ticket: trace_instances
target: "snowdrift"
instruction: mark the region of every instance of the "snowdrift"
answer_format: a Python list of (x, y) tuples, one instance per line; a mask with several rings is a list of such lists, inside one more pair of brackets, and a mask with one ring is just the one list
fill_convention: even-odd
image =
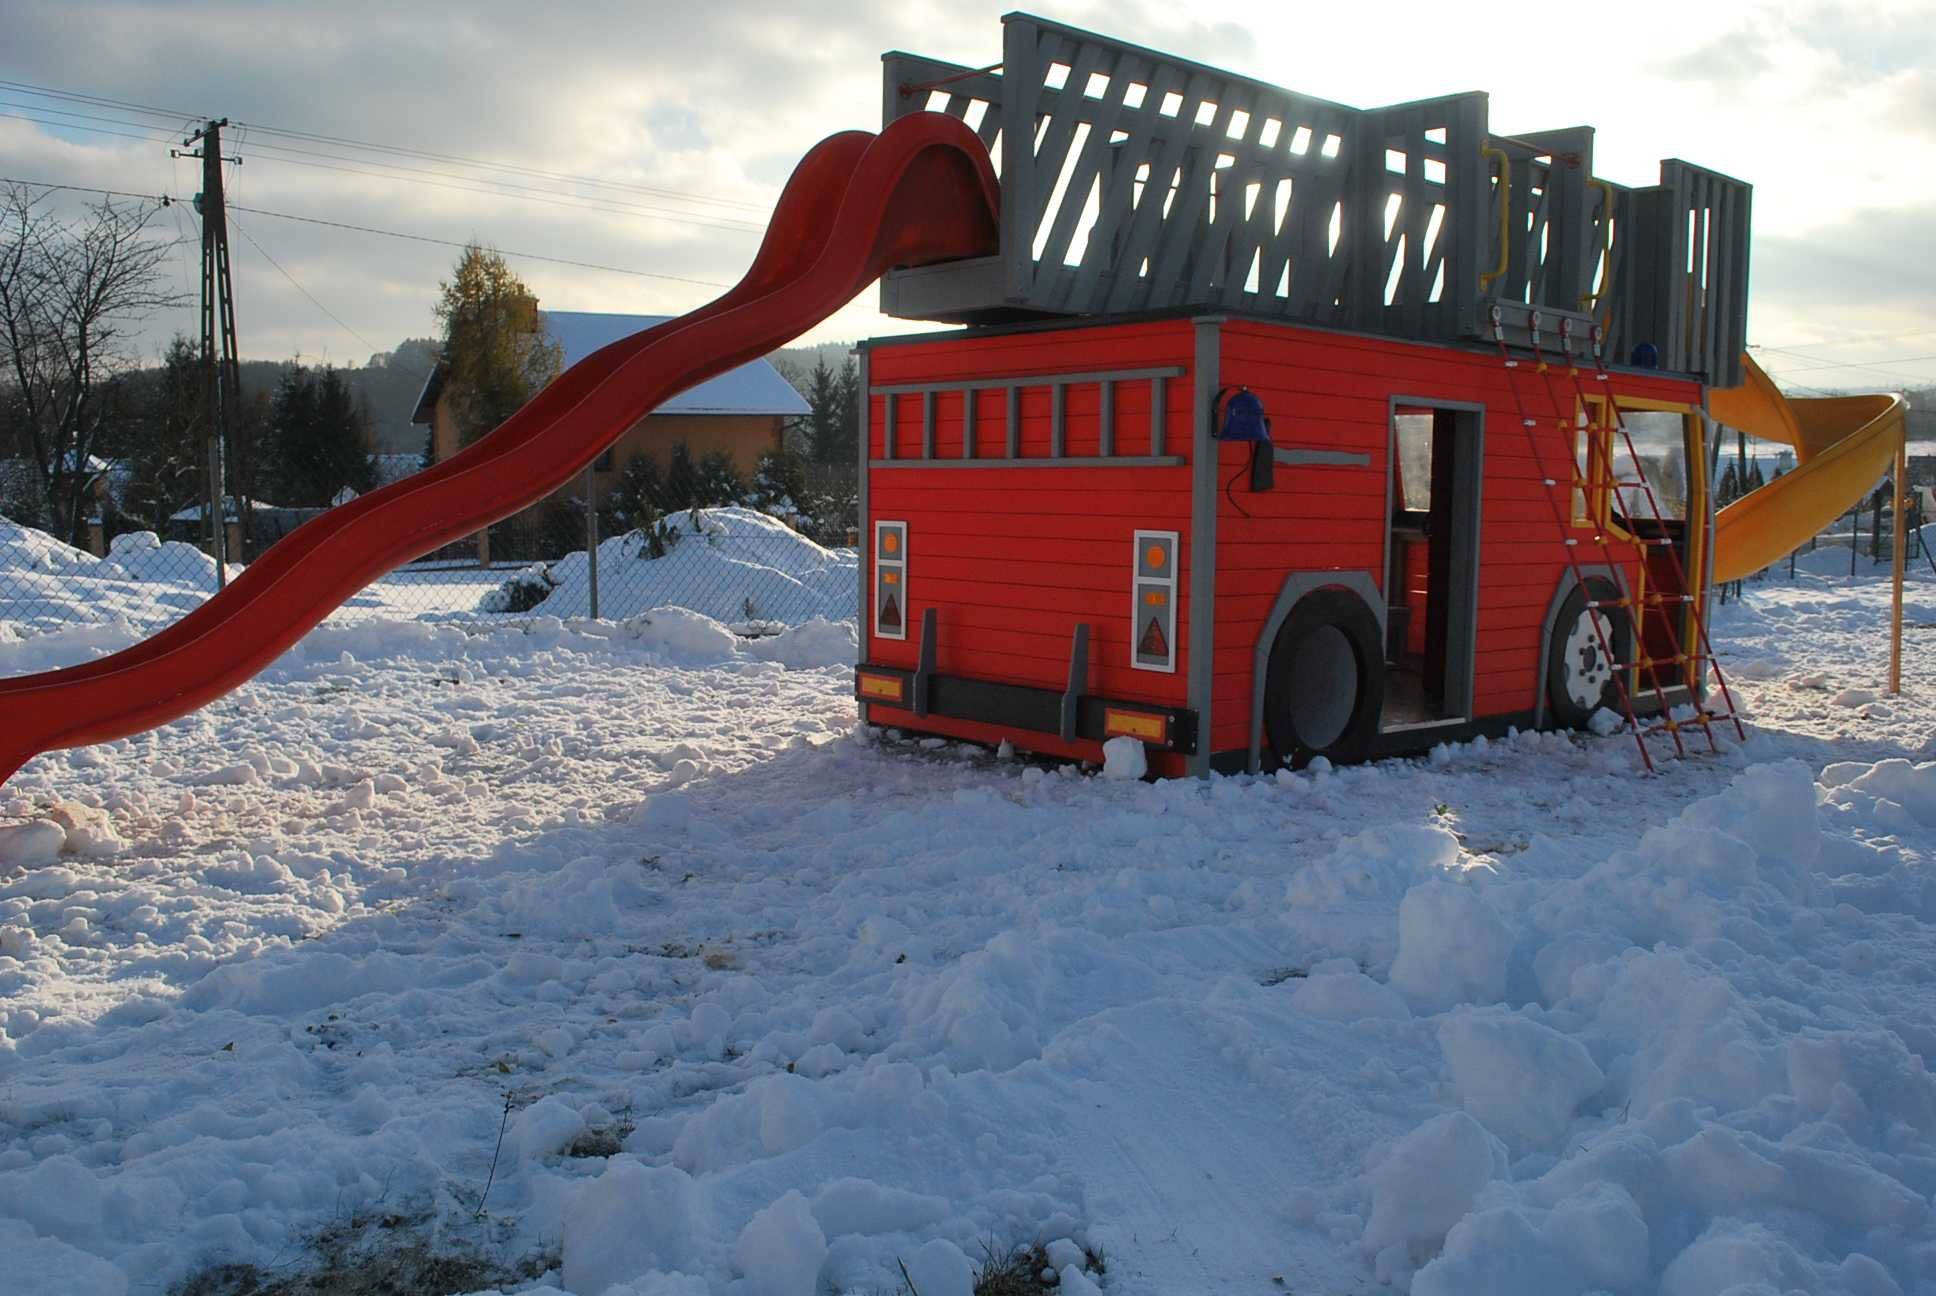
[(100, 558), (0, 516), (0, 633), (52, 630), (75, 625), (125, 623), (146, 634), (168, 624), (196, 606), (217, 588), (215, 562), (193, 545), (162, 541), (152, 532), (123, 533), (112, 541), (108, 557)]
[[(858, 600), (858, 558), (853, 550), (827, 550), (771, 517), (750, 508), (731, 506), (666, 514), (651, 536), (637, 530), (603, 541), (598, 547), (599, 615), (620, 620), (658, 607), (681, 606), (730, 625), (797, 624), (814, 619), (841, 620), (853, 617)], [(480, 601), (480, 610), (490, 612), (528, 611), (565, 618), (590, 615), (590, 563), (582, 550), (556, 562), (529, 568)], [(519, 597), (517, 585), (530, 592)]]

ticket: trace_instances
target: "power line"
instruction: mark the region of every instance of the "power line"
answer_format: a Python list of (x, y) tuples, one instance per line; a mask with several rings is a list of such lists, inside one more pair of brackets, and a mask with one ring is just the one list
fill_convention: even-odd
[(136, 134), (130, 131), (119, 131), (97, 126), (88, 126), (52, 120), (19, 113), (0, 112), (0, 118), (11, 118), (51, 127), (133, 139), (148, 143), (164, 142), (173, 136), (166, 134), (160, 136)]
[[(1936, 354), (1891, 358), (1872, 363), (1849, 362), (1816, 364), (1769, 371), (1773, 373), (1793, 374), (1833, 370), (1865, 370), (1876, 373), (1891, 374), (1891, 370), (1882, 366), (1936, 362)], [(1813, 360), (1818, 358), (1790, 352), (1800, 358)], [(1919, 375), (1904, 374), (1897, 372), (1894, 376), (1923, 377)]]
[[(1899, 340), (1936, 334), (1936, 329), (1920, 329), (1905, 332), (1846, 335), (1827, 340), (1801, 343), (1803, 347), (1815, 348), (1852, 345), (1864, 342)], [(1769, 350), (1791, 354), (1802, 354), (1792, 348), (1759, 343), (1749, 343), (1748, 350)]]
[(177, 201), (169, 196), (121, 191), (96, 186), (53, 183), (27, 180), (22, 178), (0, 176), (0, 184), (17, 184), (32, 188), (54, 191), (67, 191), (87, 193), (98, 193), (104, 196), (131, 198), (154, 202), (162, 206), (169, 206)]
[[(277, 154), (292, 153), (344, 163), (361, 160), (254, 140), (245, 143), (258, 158), (287, 164), (494, 197), (509, 198), (568, 209), (648, 217), (724, 231), (758, 233), (764, 228), (758, 223), (710, 213), (685, 213), (602, 200), (590, 195), (571, 195), (561, 190), (550, 190), (373, 160), (369, 165), (412, 174), (388, 174), (355, 166), (338, 165)], [(0, 100), (0, 108), (33, 107), (35, 111), (79, 120), (54, 121), (28, 113), (0, 112), (0, 118), (13, 118), (51, 127), (161, 143), (172, 139), (173, 131), (143, 123)], [(85, 121), (158, 132), (152, 136), (80, 124)]]
[(283, 137), (508, 173), (630, 191), (654, 196), (694, 201), (760, 212), (768, 211), (768, 205), (742, 200), (530, 167), (425, 150), (250, 123), (240, 123), (249, 130)]
[[(649, 216), (697, 226), (734, 232), (759, 232), (763, 227), (755, 223), (728, 219), (710, 220), (698, 215), (598, 201), (582, 202), (547, 196), (523, 186), (504, 188), (481, 188), (465, 182), (473, 178), (379, 163), (371, 164), (428, 175), (445, 176), (446, 180), (424, 179), (411, 175), (390, 175), (353, 166), (337, 165), (263, 153), (263, 149), (278, 150), (280, 146), (250, 140), (246, 145), (254, 156), (275, 162), (489, 196), (511, 198), (558, 207), (616, 214)], [(314, 154), (319, 157), (334, 157), (328, 154)], [(339, 163), (352, 160), (335, 158)]]
[(188, 120), (202, 118), (204, 114), (164, 108), (68, 90), (0, 78), (0, 88), (61, 99), (145, 113), (175, 120)]
[[(768, 204), (672, 188), (550, 170), (399, 145), (379, 143), (323, 133), (237, 121), (238, 129), (290, 139), (415, 159), (447, 163), (477, 169), (603, 188), (674, 200), (759, 213), (769, 210)], [(63, 101), (166, 118), (172, 123), (200, 120), (205, 114), (180, 111), (108, 97), (0, 78), (0, 89)], [(91, 117), (59, 109), (15, 104), (39, 111), (146, 129), (165, 129), (152, 124)], [(260, 143), (256, 147), (288, 148)], [(29, 117), (43, 125), (59, 125)]]
[[(230, 204), (228, 210), (435, 245), (463, 249), (474, 244), (314, 217)], [(494, 250), (504, 257), (544, 262), (718, 289), (731, 286), (721, 282), (633, 269), (527, 252), (499, 249)], [(166, 205), (178, 201), (166, 195), (142, 194), (90, 186), (38, 182), (15, 177), (0, 176), (0, 184), (20, 184), (35, 188), (81, 192), (148, 200)]]
[[(45, 113), (82, 120), (129, 127), (139, 130), (159, 132), (156, 139), (172, 138), (173, 130), (148, 123), (101, 116), (31, 103), (21, 103), (9, 100), (0, 100), (0, 108), (24, 109), (31, 113)], [(41, 123), (58, 126), (66, 123)], [(73, 129), (86, 129), (78, 126)]]
[[(323, 226), (466, 250), (473, 244), (349, 223), (243, 206), (231, 205), (230, 210)], [(676, 282), (711, 288), (725, 288), (730, 286), (720, 282), (632, 269), (526, 252), (519, 252), (500, 248), (492, 249), (502, 256)]]
[(382, 350), (345, 322), (312, 294), (255, 239), (245, 226), (233, 222), (233, 227), (242, 234), (246, 241), (302, 295), (346, 332), (355, 338), (373, 353)]

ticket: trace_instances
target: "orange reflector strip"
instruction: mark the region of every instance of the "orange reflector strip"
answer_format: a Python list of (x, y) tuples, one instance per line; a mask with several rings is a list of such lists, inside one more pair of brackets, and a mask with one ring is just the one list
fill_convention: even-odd
[(903, 700), (904, 690), (904, 681), (897, 677), (879, 675), (863, 672), (858, 675), (859, 692), (864, 696), (899, 701)]
[(1127, 736), (1154, 743), (1167, 743), (1167, 717), (1146, 713), (1112, 709), (1104, 709), (1104, 737)]

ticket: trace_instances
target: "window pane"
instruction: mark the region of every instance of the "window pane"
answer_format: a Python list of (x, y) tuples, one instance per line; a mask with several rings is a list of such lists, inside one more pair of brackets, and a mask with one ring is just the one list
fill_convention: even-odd
[(1398, 474), (1400, 507), (1406, 511), (1428, 512), (1431, 506), (1432, 414), (1401, 414), (1394, 415), (1396, 443), (1395, 470)]
[[(1618, 482), (1637, 481), (1633, 459), (1626, 446), (1629, 439), (1659, 506), (1659, 516), (1667, 520), (1685, 521), (1688, 509), (1688, 478), (1686, 458), (1686, 416), (1678, 411), (1622, 410), (1621, 417), (1628, 437), (1614, 436), (1613, 475)], [(1646, 497), (1646, 491), (1636, 486), (1623, 486), (1616, 491), (1615, 504), (1622, 516), (1636, 520), (1654, 520), (1655, 514)]]

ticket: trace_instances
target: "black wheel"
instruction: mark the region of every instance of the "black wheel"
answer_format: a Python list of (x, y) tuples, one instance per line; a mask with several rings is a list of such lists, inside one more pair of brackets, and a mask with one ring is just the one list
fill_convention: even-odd
[(1263, 712), (1269, 745), (1280, 762), (1300, 769), (1318, 755), (1339, 763), (1367, 759), (1377, 734), (1385, 681), (1384, 651), (1376, 618), (1358, 596), (1342, 588), (1317, 589), (1296, 603), (1278, 631), (1269, 659)]
[(1552, 626), (1546, 668), (1546, 697), (1553, 722), (1560, 727), (1581, 727), (1599, 707), (1621, 709), (1622, 686), (1621, 667), (1633, 661), (1633, 626), (1625, 609), (1613, 607), (1588, 609), (1589, 592), (1595, 601), (1610, 602), (1621, 598), (1617, 588), (1604, 579), (1588, 577), (1583, 588), (1576, 586), (1562, 604)]

